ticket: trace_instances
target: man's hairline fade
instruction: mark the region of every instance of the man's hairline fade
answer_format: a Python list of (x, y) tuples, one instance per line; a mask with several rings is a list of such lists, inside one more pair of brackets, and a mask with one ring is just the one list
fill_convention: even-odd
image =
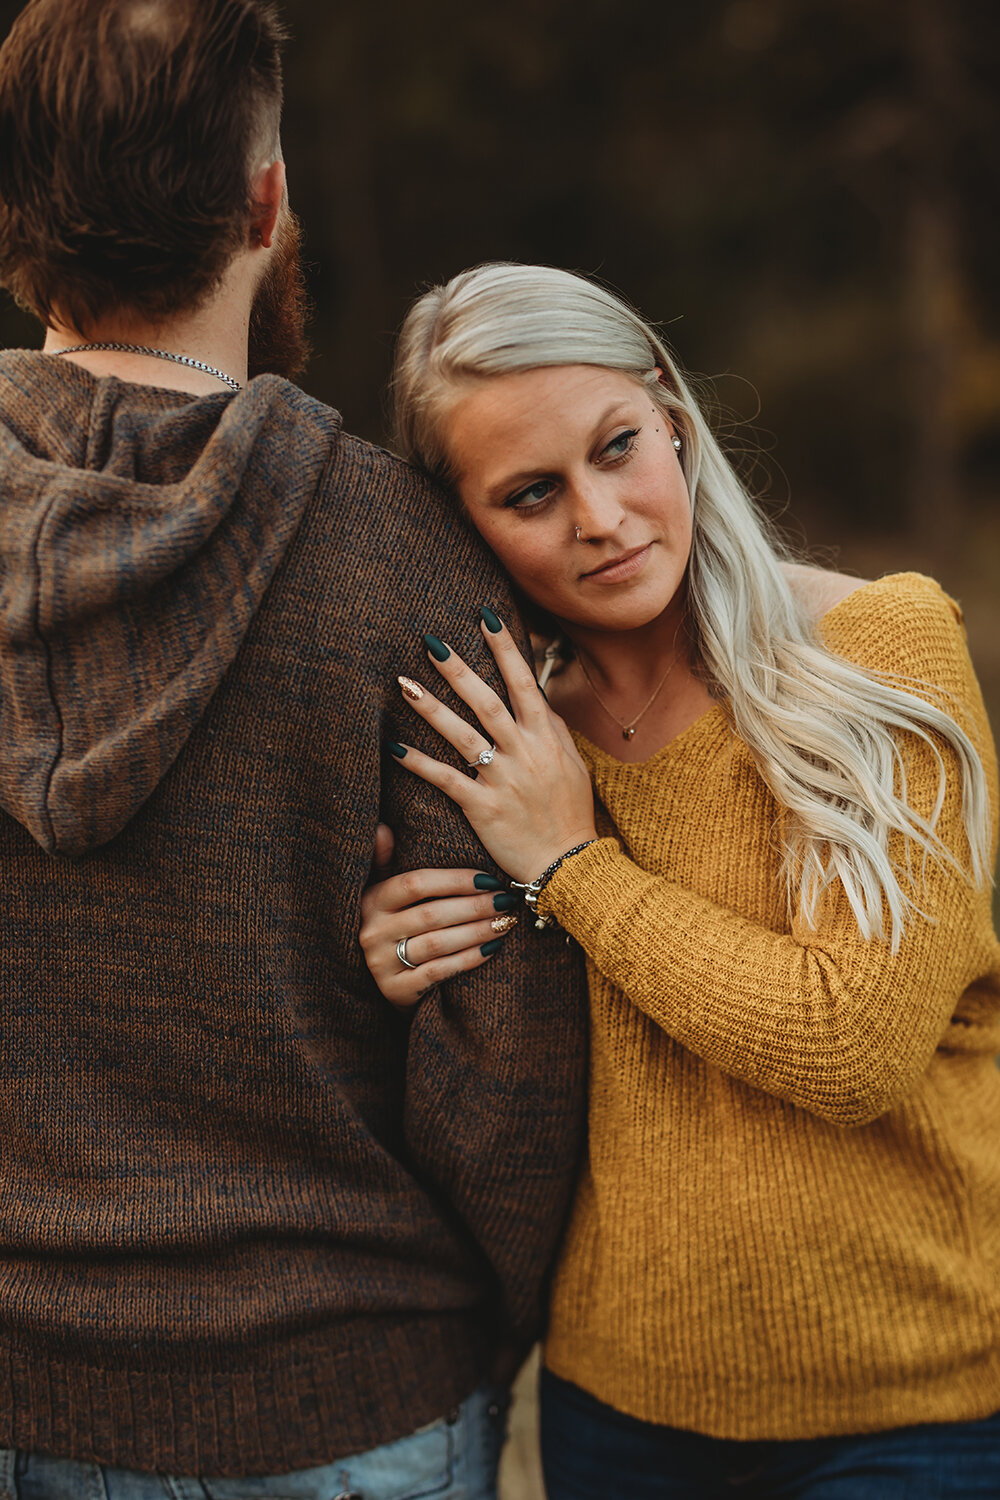
[[(246, 237), (252, 219), (252, 176), (266, 160), (281, 159), (282, 48), (288, 34), (271, 0), (77, 0), (29, 0), (0, 50), (0, 184), (0, 284), (46, 325), (55, 321), (84, 333), (106, 319), (160, 322), (195, 310), (216, 287)], [(215, 151), (198, 150), (209, 139)]]

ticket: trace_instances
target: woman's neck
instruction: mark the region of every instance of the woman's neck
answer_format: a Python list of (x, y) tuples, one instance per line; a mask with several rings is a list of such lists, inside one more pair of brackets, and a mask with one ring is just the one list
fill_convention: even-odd
[(672, 664), (687, 656), (688, 636), (683, 612), (665, 611), (663, 615), (643, 627), (628, 632), (593, 630), (572, 625), (565, 626), (565, 633), (593, 683), (606, 695), (632, 697), (653, 685)]
[(712, 705), (711, 695), (693, 668), (684, 608), (670, 608), (648, 625), (629, 632), (597, 631), (570, 624), (563, 627), (577, 654), (576, 659), (552, 681), (549, 696), (554, 708), (576, 729), (594, 743), (624, 761), (644, 760), (681, 732)]

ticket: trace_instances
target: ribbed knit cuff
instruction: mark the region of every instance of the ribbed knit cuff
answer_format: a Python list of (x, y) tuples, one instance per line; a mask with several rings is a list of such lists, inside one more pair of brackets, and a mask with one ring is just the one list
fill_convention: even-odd
[(589, 952), (595, 947), (602, 927), (610, 913), (614, 914), (632, 893), (638, 894), (650, 878), (624, 855), (618, 839), (608, 837), (599, 839), (563, 863), (545, 886), (538, 899), (538, 913), (551, 916)]

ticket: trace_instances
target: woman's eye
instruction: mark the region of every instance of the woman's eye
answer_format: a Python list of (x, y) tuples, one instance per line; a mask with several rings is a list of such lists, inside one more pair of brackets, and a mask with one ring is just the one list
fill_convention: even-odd
[(510, 497), (506, 504), (509, 508), (529, 509), (547, 499), (551, 493), (553, 486), (551, 480), (540, 480), (529, 487)]
[(603, 451), (603, 455), (613, 459), (620, 458), (631, 452), (635, 440), (639, 433), (639, 429), (629, 429), (619, 434), (608, 443)]

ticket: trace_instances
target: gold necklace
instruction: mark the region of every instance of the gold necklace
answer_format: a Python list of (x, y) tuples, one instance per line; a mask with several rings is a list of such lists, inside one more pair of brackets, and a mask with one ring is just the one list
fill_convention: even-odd
[(679, 653), (676, 652), (668, 668), (645, 705), (633, 719), (625, 723), (618, 719), (600, 695), (587, 670), (581, 654), (577, 651), (577, 656), (583, 675), (595, 698), (605, 712), (621, 729), (624, 740), (629, 741), (634, 735), (637, 725), (654, 703), (662, 690), (676, 665)]

